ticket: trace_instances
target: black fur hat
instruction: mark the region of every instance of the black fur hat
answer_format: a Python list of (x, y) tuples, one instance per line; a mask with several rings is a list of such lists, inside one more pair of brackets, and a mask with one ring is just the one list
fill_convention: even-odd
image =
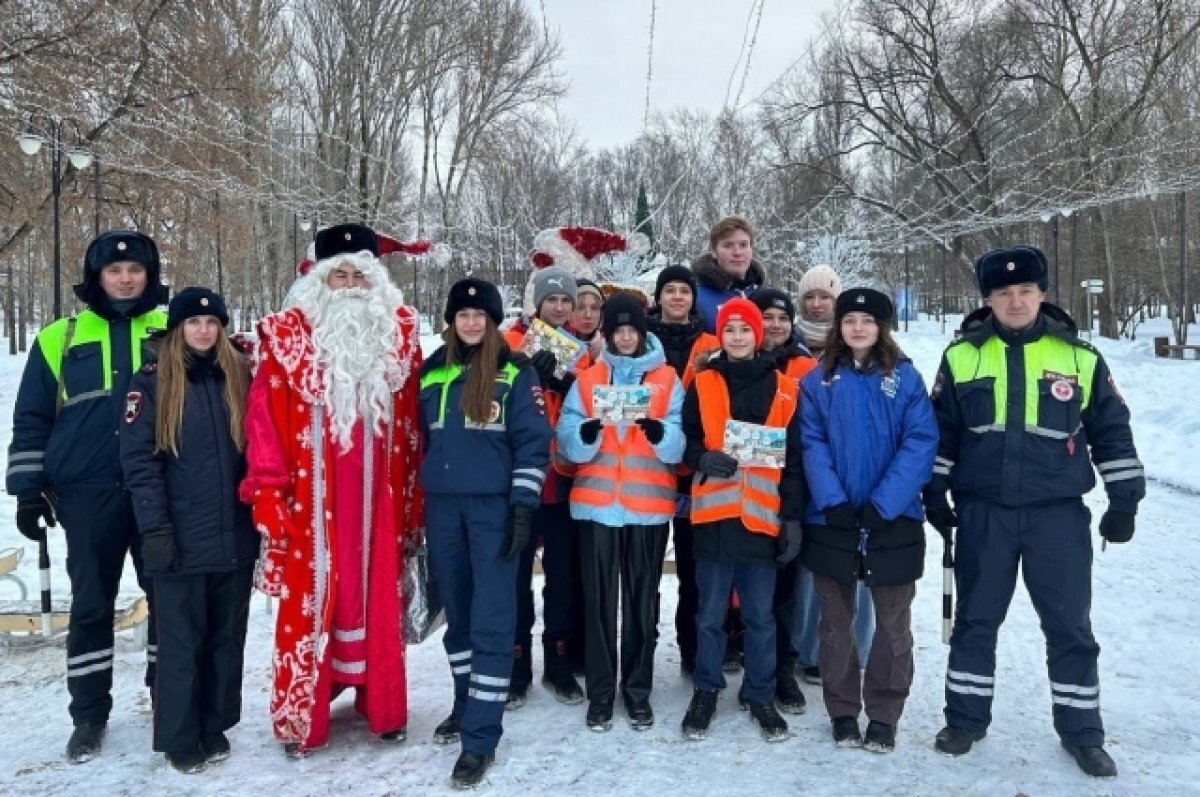
[(981, 295), (987, 297), (992, 290), (1011, 285), (1027, 283), (1036, 283), (1043, 292), (1048, 289), (1048, 267), (1045, 255), (1039, 248), (1027, 245), (1018, 245), (1011, 247), (993, 250), (984, 254), (976, 261), (974, 268)]
[(891, 320), (894, 310), (892, 301), (885, 293), (869, 288), (859, 287), (844, 290), (837, 298), (835, 308), (835, 320), (839, 321), (850, 312), (865, 312), (871, 315), (879, 322), (887, 322)]
[(169, 302), (167, 330), (171, 330), (178, 326), (185, 320), (192, 317), (210, 315), (217, 317), (224, 327), (228, 325), (229, 319), (224, 299), (221, 295), (207, 288), (199, 287), (186, 287)]
[(445, 323), (452, 325), (457, 312), (464, 309), (478, 309), (486, 313), (498, 327), (504, 319), (504, 311), (502, 297), (497, 287), (490, 282), (480, 279), (469, 277), (456, 282), (450, 289), (444, 314)]
[(84, 256), (83, 281), (72, 287), (76, 297), (94, 311), (105, 317), (113, 317), (118, 314), (112, 307), (100, 283), (100, 274), (105, 267), (117, 262), (128, 261), (139, 263), (145, 267), (147, 278), (146, 287), (132, 310), (125, 312), (126, 316), (136, 316), (154, 309), (159, 304), (161, 284), (161, 262), (158, 249), (153, 239), (142, 233), (131, 230), (112, 230), (97, 236), (89, 245)]
[(379, 247), (376, 233), (370, 228), (362, 224), (348, 223), (333, 226), (318, 231), (315, 238), (315, 259), (319, 261), (341, 254), (353, 254), (365, 250), (370, 251), (374, 256), (379, 257)]

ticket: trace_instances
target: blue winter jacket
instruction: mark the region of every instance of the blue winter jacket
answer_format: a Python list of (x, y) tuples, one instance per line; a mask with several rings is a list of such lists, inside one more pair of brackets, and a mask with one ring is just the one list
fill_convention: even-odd
[(703, 318), (705, 331), (716, 335), (715, 325), (720, 306), (730, 299), (737, 297), (749, 298), (757, 289), (766, 283), (766, 274), (762, 265), (756, 260), (752, 261), (744, 278), (740, 280), (725, 272), (710, 252), (695, 258), (691, 267), (697, 279), (695, 309)]
[(424, 362), (421, 369), (420, 418), (424, 454), (419, 478), (425, 492), (438, 495), (508, 495), (510, 504), (537, 508), (541, 502), (541, 491), (549, 465), (552, 430), (547, 419), (545, 402), (538, 376), (524, 356), (504, 350), (500, 358), (500, 372), (495, 382), (493, 416), (477, 424), (468, 424), (460, 403), (468, 369), (461, 365), (447, 365), (444, 345)]
[[(556, 431), (559, 451), (569, 461), (579, 464), (590, 462), (600, 450), (600, 438), (590, 444), (583, 443), (578, 429), (588, 418), (584, 413), (577, 382), (568, 391)], [(610, 383), (618, 386), (640, 384), (645, 374), (666, 362), (664, 350), (658, 339), (650, 332), (646, 338), (648, 351), (637, 358), (614, 354), (606, 348), (602, 356), (610, 371)], [(681, 419), (684, 392), (679, 378), (675, 375), (666, 416), (662, 421), (665, 430), (662, 440), (652, 447), (661, 462), (673, 465), (681, 461), (686, 441), (682, 432)], [(616, 501), (604, 508), (572, 502), (569, 509), (573, 518), (615, 527), (630, 525), (654, 525), (666, 523), (672, 518), (670, 514), (649, 514), (630, 511)], [(633, 421), (621, 421), (618, 430), (622, 442), (630, 434), (644, 434)]]
[(804, 521), (825, 525), (825, 510), (846, 502), (860, 510), (870, 500), (884, 519), (893, 520), (902, 515), (922, 522), (921, 488), (930, 480), (938, 443), (938, 431), (931, 404), (920, 375), (909, 359), (903, 357), (890, 377), (875, 365), (860, 371), (847, 365), (839, 365), (827, 381), (822, 363), (802, 380), (801, 425), (804, 465), (810, 497)]

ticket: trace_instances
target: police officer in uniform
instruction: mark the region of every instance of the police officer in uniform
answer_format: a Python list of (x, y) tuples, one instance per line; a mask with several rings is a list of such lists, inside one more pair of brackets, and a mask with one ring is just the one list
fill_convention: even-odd
[[(39, 332), (27, 360), (17, 395), (6, 479), (7, 492), (18, 496), (17, 527), (25, 537), (38, 542), (48, 526), (61, 522), (66, 538), (72, 598), (67, 645), (67, 679), (74, 730), (67, 747), (67, 757), (76, 764), (98, 754), (112, 704), (111, 692), (114, 645), (114, 608), (127, 552), (132, 552), (139, 582), (150, 598), (150, 582), (143, 578), (138, 535), (131, 499), (122, 482), (118, 436), (129, 379), (141, 366), (142, 343), (152, 329), (165, 329), (167, 317), (158, 309), (160, 258), (153, 239), (133, 231), (110, 231), (95, 238), (86, 251), (83, 280), (73, 291), (87, 307), (77, 315), (58, 319)], [(153, 612), (149, 621), (146, 684), (153, 685), (156, 639)]]
[(1035, 247), (1018, 246), (986, 253), (975, 264), (976, 278), (987, 305), (964, 319), (961, 338), (946, 350), (932, 393), (941, 436), (933, 478), (924, 495), (929, 522), (948, 540), (958, 527), (955, 572), (959, 594), (946, 680), (946, 726), (937, 735), (935, 749), (951, 755), (965, 754), (986, 732), (991, 719), (997, 635), (1014, 591), (1019, 563), (1045, 635), (1055, 728), (1064, 747), (1087, 775), (1113, 777), (1118, 769), (1105, 750), (1097, 666), (1099, 650), (1090, 626), (1092, 542), (1090, 536), (1091, 515), (1081, 498), (1093, 488), (1098, 470), (1110, 502), (1098, 528), (1106, 542), (1127, 543), (1134, 533), (1136, 509), (1145, 492), (1144, 472), (1134, 447), (1127, 408), (1100, 353), (1077, 337), (1076, 325), (1063, 310), (1044, 301), (1048, 281), (1045, 255)]

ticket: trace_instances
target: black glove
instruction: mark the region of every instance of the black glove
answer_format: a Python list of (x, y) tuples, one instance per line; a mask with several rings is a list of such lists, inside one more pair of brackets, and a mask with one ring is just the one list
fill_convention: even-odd
[(959, 519), (954, 509), (948, 505), (941, 506), (936, 505), (925, 508), (928, 523), (934, 527), (948, 544), (953, 541), (953, 530), (959, 525)]
[(1103, 515), (1100, 524), (1100, 535), (1109, 542), (1116, 544), (1125, 543), (1131, 540), (1135, 530), (1135, 514), (1110, 508)]
[[(51, 507), (47, 499), (40, 492), (19, 498), (17, 507), (16, 520), (17, 527), (21, 534), (31, 541), (38, 542), (44, 538), (46, 527), (56, 527), (56, 521)], [(39, 521), (44, 521), (46, 525), (42, 526)]]
[(596, 442), (602, 427), (602, 423), (600, 419), (590, 419), (579, 425), (579, 432), (580, 438), (584, 444), (590, 445)]
[(177, 551), (174, 532), (170, 525), (162, 528), (143, 534), (141, 551), (143, 564), (146, 572), (151, 574), (168, 573), (175, 571), (178, 567), (177, 556)]
[(879, 531), (885, 531), (892, 527), (892, 522), (883, 518), (874, 504), (869, 500), (860, 512), (861, 525), (869, 529)]
[(649, 418), (641, 418), (634, 421), (641, 429), (650, 443), (654, 445), (660, 444), (663, 439), (665, 431), (663, 424), (660, 420)]
[(534, 511), (532, 508), (524, 506), (514, 506), (508, 518), (505, 541), (502, 550), (502, 555), (506, 558), (511, 557), (525, 548), (530, 540), (532, 519)]
[(857, 515), (848, 502), (843, 502), (824, 511), (825, 521), (825, 525), (832, 528), (842, 528), (858, 530), (859, 526), (859, 521)]
[(553, 353), (548, 350), (544, 349), (534, 353), (530, 358), (530, 363), (539, 376), (540, 380), (544, 382), (554, 378), (554, 373), (557, 366), (557, 361)]
[(799, 555), (803, 537), (802, 526), (799, 520), (790, 519), (783, 521), (780, 535), (776, 539), (776, 546), (779, 553), (775, 561), (781, 566), (785, 566), (794, 560)]
[(720, 451), (706, 451), (701, 456), (698, 463), (698, 470), (708, 475), (719, 478), (729, 478), (738, 470), (738, 461), (733, 457)]

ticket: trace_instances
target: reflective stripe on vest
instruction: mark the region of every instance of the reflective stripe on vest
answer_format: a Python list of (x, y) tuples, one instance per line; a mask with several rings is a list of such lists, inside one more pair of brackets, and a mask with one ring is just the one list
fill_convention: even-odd
[[(741, 466), (731, 478), (718, 478), (707, 475), (697, 478), (692, 485), (692, 524), (710, 523), (725, 519), (739, 518), (749, 531), (774, 536), (779, 534), (781, 500), (779, 491), (782, 469)], [(722, 376), (716, 370), (707, 370), (696, 374), (696, 390), (699, 397), (705, 447), (710, 450), (722, 450), (726, 423), (731, 415), (727, 386)], [(769, 427), (786, 429), (796, 412), (799, 395), (798, 382), (776, 371), (776, 391), (765, 425)]]
[[(591, 461), (576, 466), (576, 478), (570, 494), (570, 502), (597, 507), (606, 507), (617, 503), (631, 512), (670, 516), (674, 514), (677, 481), (673, 466), (661, 461), (640, 429), (633, 423), (602, 426), (599, 452)], [(674, 369), (663, 364), (646, 374), (642, 383), (650, 387), (649, 417), (662, 420), (667, 415), (671, 393), (676, 379)], [(592, 417), (593, 391), (595, 387), (609, 384), (610, 376), (608, 364), (602, 361), (581, 373), (577, 381), (580, 401), (585, 417)]]
[[(74, 349), (87, 344), (99, 343), (101, 352), (100, 364), (102, 369), (102, 389), (89, 391), (76, 395), (69, 395), (69, 387), (63, 382), (63, 408), (92, 399), (110, 395), (112, 387), (112, 359), (110, 329), (109, 321), (90, 310), (84, 310), (77, 315), (70, 348)], [(167, 316), (157, 309), (130, 319), (131, 373), (136, 373), (142, 367), (142, 344), (152, 331), (166, 329)], [(63, 349), (69, 318), (60, 318), (45, 327), (37, 336), (37, 341), (54, 379), (58, 381), (64, 355)]]
[[(466, 367), (460, 364), (451, 365), (447, 364), (431, 369), (421, 378), (420, 389), (435, 385), (439, 386), (439, 405), (437, 419), (429, 424), (429, 430), (442, 429), (445, 423), (445, 416), (450, 384), (466, 371)], [(485, 423), (473, 422), (464, 415), (464, 428), (472, 430), (507, 432), (505, 402), (498, 402), (499, 411), (495, 418), (489, 418)], [(506, 363), (496, 374), (495, 381), (507, 385), (510, 389), (520, 370), (513, 363)]]
[[(1035, 341), (1024, 345), (1024, 395), (1023, 418), (1013, 420), (1023, 424), (1026, 433), (1064, 440), (1078, 431), (1082, 418), (1074, 419), (1073, 429), (1054, 429), (1040, 416), (1042, 384), (1061, 382), (1069, 384), (1074, 394), (1063, 393), (1049, 404), (1078, 400), (1080, 415), (1090, 406), (1092, 384), (1098, 357), (1087, 348), (1076, 346), (1051, 335), (1044, 335)], [(978, 348), (968, 342), (959, 342), (945, 353), (954, 386), (959, 387), (966, 383), (986, 379), (994, 380), (991, 385), (993, 412), (986, 422), (971, 428), (974, 433), (1005, 432), (1009, 419), (1007, 415), (1009, 377), (1006, 358), (1007, 346), (999, 337), (992, 335)]]

